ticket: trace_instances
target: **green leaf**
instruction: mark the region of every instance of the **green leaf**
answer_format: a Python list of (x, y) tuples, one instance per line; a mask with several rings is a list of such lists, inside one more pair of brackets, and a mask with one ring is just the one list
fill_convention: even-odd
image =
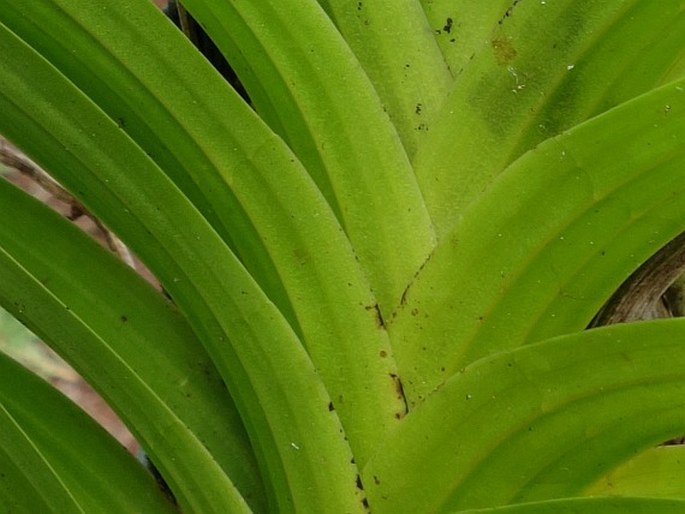
[[(243, 179), (233, 184), (234, 168), (251, 170), (255, 165), (232, 149), (253, 143), (256, 148), (264, 139), (263, 132), (246, 129), (245, 125), (255, 128), (254, 116), (240, 128), (226, 124), (226, 118), (238, 111), (242, 120), (249, 111), (212, 68), (201, 62), (188, 41), (149, 3), (135, 3), (126, 7), (78, 1), (70, 2), (48, 1), (12, 3), (2, 14), (4, 23), (52, 64), (114, 120), (120, 130), (131, 137), (193, 203), (214, 228), (239, 256), (285, 314), (295, 323), (295, 315), (271, 256), (264, 243), (271, 238), (256, 226), (255, 201), (246, 213), (244, 197), (255, 188)], [(215, 105), (225, 105), (225, 112), (217, 113)], [(201, 84), (203, 93), (200, 97), (195, 92)], [(278, 203), (270, 198), (272, 210)]]
[(685, 507), (685, 500), (645, 498), (599, 498), (573, 498), (492, 508), (463, 511), (459, 511), (459, 514), (548, 514), (552, 512), (556, 514), (680, 514)]
[[(47, 384), (27, 371), (4, 355), (0, 354), (0, 445), (0, 487), (10, 498), (3, 506), (5, 512), (12, 503), (32, 507), (45, 506), (39, 512), (96, 512), (111, 511), (122, 512), (171, 513), (175, 510), (156, 485), (152, 476), (108, 434), (82, 411)], [(6, 486), (10, 483), (21, 487), (10, 492)]]
[(448, 236), (444, 238), (405, 295), (405, 302), (389, 326), (405, 389), (414, 404), (466, 364), (482, 356), (504, 349), (584, 328), (607, 299), (631, 273), (655, 251), (684, 230), (685, 204), (679, 200), (685, 188), (685, 155), (682, 136), (685, 132), (685, 81), (680, 80), (625, 104), (542, 144), (516, 161), (501, 175), (492, 188), (465, 212), (461, 224)]
[[(280, 511), (320, 511), (325, 504), (333, 510), (354, 512), (363, 510), (361, 491), (357, 488), (357, 470), (337, 414), (329, 409), (331, 399), (305, 349), (287, 321), (197, 209), (117, 125), (52, 68), (5, 29), (0, 32), (2, 51), (8, 58), (0, 76), (3, 87), (0, 102), (2, 129), (79, 197), (135, 250), (165, 285), (209, 353), (230, 390), (253, 443), (265, 481), (274, 488), (270, 498)], [(277, 139), (261, 141), (247, 156), (248, 160), (280, 148)], [(227, 511), (220, 503), (201, 512)], [(328, 473), (318, 473), (324, 455)], [(58, 105), (51, 101), (53, 96), (62, 99)]]
[[(362, 472), (370, 502), (377, 510), (396, 513), (431, 512), (476, 508), (576, 496), (605, 473), (638, 452), (681, 433), (685, 422), (683, 391), (685, 384), (685, 356), (679, 351), (685, 332), (685, 318), (651, 322), (616, 325), (556, 338), (477, 361), (452, 377), (404, 419), (400, 427), (388, 437)], [(421, 474), (406, 473), (420, 466)]]
[[(236, 69), (248, 92), (252, 95), (253, 76), (268, 96), (269, 108), (261, 109), (260, 94), (254, 98), (256, 108), (273, 129), (278, 131), (302, 162), (338, 216), (368, 277), (383, 313), (387, 315), (399, 302), (402, 292), (433, 247), (433, 229), (409, 161), (396, 130), (384, 112), (382, 103), (356, 57), (316, 0), (297, 1), (267, 0), (259, 2), (243, 0), (229, 3), (218, 0), (191, 0), (183, 3), (203, 26)], [(271, 110), (278, 121), (272, 121)]]
[(490, 31), (479, 32), (479, 37), (487, 37), (459, 77), (439, 119), (415, 156), (414, 167), (438, 234), (441, 238), (458, 222), (465, 208), (483, 193), (507, 165), (540, 142), (618, 104), (683, 75), (685, 63), (685, 12), (679, 0), (652, 2), (616, 0), (606, 2), (565, 0), (544, 2), (513, 2)]
[[(127, 153), (144, 151), (176, 185), (238, 256), (243, 264), (302, 339), (334, 400), (359, 463), (364, 461), (377, 440), (405, 409), (392, 376), (397, 374), (388, 339), (367, 281), (337, 220), (297, 159), (198, 55), (152, 6), (139, 2), (117, 12), (115, 6), (72, 1), (30, 2), (0, 13), (14, 29), (102, 108), (112, 121), (120, 131), (134, 139), (138, 149), (121, 149), (117, 161), (123, 173), (132, 170)], [(74, 193), (98, 212), (107, 220), (114, 215), (126, 214), (118, 223), (128, 223), (130, 217), (118, 203), (106, 213), (96, 185), (89, 196), (81, 185), (72, 186)], [(147, 235), (143, 233), (138, 243), (147, 247)], [(79, 124), (79, 114), (71, 112), (70, 117)], [(135, 95), (121, 94), (133, 90)], [(74, 179), (62, 177), (64, 183)]]
[(357, 57), (373, 84), (410, 157), (414, 154), (422, 138), (431, 128), (432, 119), (436, 117), (452, 85), (452, 77), (418, 0), (399, 1), (391, 0), (374, 1), (318, 0), (329, 14)]
[(501, 0), (475, 3), (470, 0), (421, 0), (427, 19), (452, 74), (455, 78), (459, 78), (464, 69), (474, 57), (484, 44), (483, 35), (490, 33), (500, 20), (504, 18), (514, 2), (510, 0)]
[(0, 464), (2, 475), (0, 481), (0, 504), (9, 512), (27, 514), (32, 514), (38, 512), (50, 512), (49, 504), (33, 486), (23, 471), (13, 463), (9, 456), (0, 447)]
[(615, 496), (637, 496), (685, 498), (685, 486), (682, 479), (685, 466), (685, 446), (679, 445), (672, 445), (648, 449), (629, 460), (607, 474), (583, 492), (590, 496), (610, 495)]
[[(180, 313), (137, 275), (65, 220), (5, 181), (0, 181), (0, 202), (12, 215), (12, 223), (0, 223), (0, 303), (36, 332), (92, 384), (126, 422), (163, 474), (182, 505), (211, 512), (211, 504), (218, 501), (228, 509), (242, 504), (243, 500), (227, 477), (226, 472), (258, 511), (264, 509), (264, 491), (247, 435), (213, 364)], [(35, 241), (41, 241), (41, 251), (35, 251)]]

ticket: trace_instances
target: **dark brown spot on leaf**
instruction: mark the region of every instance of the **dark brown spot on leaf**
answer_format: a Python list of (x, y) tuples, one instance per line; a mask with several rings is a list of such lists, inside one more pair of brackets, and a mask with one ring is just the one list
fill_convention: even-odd
[(393, 373), (390, 373), (390, 377), (392, 378), (395, 388), (397, 394), (397, 398), (403, 402), (403, 409), (395, 414), (396, 419), (402, 419), (408, 412), (408, 405), (401, 380), (399, 376)]
[(503, 38), (497, 38), (492, 40), (491, 43), (497, 63), (500, 65), (506, 65), (512, 62), (518, 54), (512, 44), (511, 38), (507, 37)]

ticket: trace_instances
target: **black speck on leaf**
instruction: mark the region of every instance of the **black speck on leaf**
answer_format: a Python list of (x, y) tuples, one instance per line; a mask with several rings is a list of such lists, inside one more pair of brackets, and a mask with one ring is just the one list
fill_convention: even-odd
[(446, 33), (451, 33), (453, 25), (453, 19), (450, 17), (449, 16), (446, 20), (445, 25), (444, 25), (442, 30)]

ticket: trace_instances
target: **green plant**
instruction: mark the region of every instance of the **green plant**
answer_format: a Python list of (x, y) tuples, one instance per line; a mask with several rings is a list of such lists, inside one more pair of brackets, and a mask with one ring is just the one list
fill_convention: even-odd
[[(163, 283), (173, 303), (68, 223), (8, 184), (0, 181), (0, 302), (81, 372), (130, 426), (185, 512), (463, 512), (682, 512), (685, 487), (672, 480), (683, 449), (649, 450), (685, 429), (685, 356), (681, 350), (685, 320), (673, 319), (586, 329), (596, 313), (635, 269), (685, 229), (685, 8), (681, 0), (493, 1), (187, 0), (184, 4), (225, 54), (251, 98), (252, 110), (155, 7), (145, 1), (14, 0), (0, 9), (0, 132), (20, 146), (128, 244)], [(0, 499), (24, 512), (169, 512), (175, 510), (138, 463), (46, 386), (3, 358), (0, 399)]]

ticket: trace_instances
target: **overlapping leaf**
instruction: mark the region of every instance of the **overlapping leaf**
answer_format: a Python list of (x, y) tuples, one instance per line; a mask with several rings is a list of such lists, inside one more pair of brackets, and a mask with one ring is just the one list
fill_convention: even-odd
[[(512, 350), (518, 346), (581, 329), (626, 276), (661, 245), (683, 230), (685, 82), (675, 82), (608, 112), (604, 111), (682, 75), (685, 9), (679, 1), (494, 2), (487, 5), (424, 0), (425, 19), (417, 1), (387, 2), (192, 0), (185, 2), (239, 72), (265, 124), (240, 100), (147, 2), (95, 3), (83, 0), (29, 0), (12, 3), (1, 13), (0, 128), (40, 161), (130, 244), (162, 279), (192, 328), (227, 383), (255, 450), (261, 478), (230, 469), (210, 443), (193, 453), (211, 483), (193, 495), (204, 475), (188, 478), (170, 464), (160, 466), (189, 509), (205, 512), (240, 511), (246, 507), (223, 473), (229, 474), (243, 494), (263, 478), (270, 504), (252, 502), (256, 510), (362, 512), (369, 502), (375, 513), (492, 507), (482, 512), (606, 512), (680, 509), (677, 500), (572, 498), (637, 451), (682, 432), (683, 363), (676, 348), (685, 334), (682, 321), (595, 330)], [(76, 335), (107, 352), (93, 363), (91, 375), (104, 393), (121, 378), (102, 370), (122, 355), (106, 355), (129, 317), (114, 300), (104, 310), (82, 304), (77, 315), (72, 296), (98, 297), (84, 282), (65, 287), (77, 264), (41, 268), (17, 227), (5, 231), (5, 256), (0, 266), (8, 285), (1, 300), (63, 346)], [(155, 456), (155, 437), (165, 431), (163, 402), (132, 386), (125, 393), (141, 399), (127, 418)], [(166, 443), (186, 451), (196, 430), (174, 426)], [(11, 483), (24, 493), (33, 489), (23, 462), (12, 467)], [(62, 288), (49, 288), (42, 269), (60, 277)], [(452, 78), (456, 81), (441, 113), (436, 113)], [(404, 392), (414, 410), (402, 422)], [(432, 220), (442, 239), (426, 263), (434, 242)], [(162, 305), (142, 293), (141, 308)], [(557, 136), (562, 131), (599, 113), (598, 118)], [(136, 358), (120, 358), (124, 372)]]
[[(4, 355), (0, 355), (0, 433), (0, 486), (3, 510), (9, 512), (51, 512), (64, 512), (85, 513), (101, 511), (105, 505), (114, 511), (170, 514), (176, 510), (159, 489), (152, 476), (123, 448), (89, 417), (49, 385), (22, 368)], [(9, 485), (16, 486), (16, 490), (8, 490)]]
[[(256, 78), (259, 94), (251, 97), (267, 122), (284, 137), (335, 210), (365, 270), (383, 313), (387, 315), (399, 301), (403, 289), (433, 247), (433, 229), (407, 155), (395, 128), (386, 115), (379, 97), (349, 46), (315, 0), (292, 2), (269, 0), (258, 2), (246, 1), (190, 0), (185, 3), (236, 68), (250, 95)], [(261, 88), (268, 97), (268, 107), (260, 110)]]
[(452, 85), (452, 76), (426, 18), (419, 0), (388, 0), (367, 2), (359, 1), (354, 8), (347, 0), (318, 0), (329, 14), (357, 57), (373, 84), (410, 157), (414, 154), (422, 139), (432, 129), (432, 121), (437, 115)]
[[(685, 385), (684, 358), (679, 350), (685, 335), (685, 318), (673, 320), (616, 325), (570, 335), (527, 346), (475, 362), (455, 375), (405, 418), (402, 424), (384, 443), (363, 471), (371, 503), (388, 512), (438, 512), (576, 496), (602, 475), (640, 450), (680, 434), (685, 423), (683, 392)], [(420, 466), (421, 473), (405, 473)]]
[[(231, 401), (212, 362), (180, 313), (138, 276), (66, 221), (3, 180), (0, 184), (0, 202), (12, 215), (13, 222), (0, 224), (0, 302), (18, 318), (31, 327), (98, 389), (126, 422), (165, 476), (182, 504), (211, 512), (217, 502), (227, 508), (244, 502), (233, 486), (233, 480), (258, 511), (264, 509), (264, 490), (247, 435)], [(43, 411), (43, 401), (36, 399), (37, 411)], [(34, 245), (38, 239), (42, 250), (36, 251)], [(183, 459), (178, 458), (178, 448), (183, 448)]]
[[(250, 434), (266, 482), (271, 488), (271, 499), (284, 512), (300, 509), (317, 511), (324, 504), (352, 511), (362, 508), (352, 456), (336, 413), (329, 409), (331, 399), (296, 334), (206, 220), (145, 153), (102, 112), (92, 102), (3, 26), (0, 38), (4, 55), (8, 56), (0, 74), (2, 130), (33, 155), (80, 197), (136, 250), (162, 280), (190, 322), (228, 386)], [(326, 455), (330, 475), (317, 474), (322, 456)], [(267, 154), (270, 148), (278, 147), (278, 141), (268, 140), (257, 147)], [(220, 501), (213, 509), (224, 512)], [(51, 100), (60, 97), (59, 105)]]
[[(369, 451), (361, 446), (373, 443), (373, 434), (383, 435), (379, 428), (392, 423), (404, 404), (398, 400), (391, 375), (396, 372), (386, 334), (378, 328), (376, 304), (354, 254), (335, 217), (303, 169), (284, 145), (270, 132), (228, 86), (186, 46), (180, 33), (170, 27), (150, 5), (139, 5), (117, 15), (99, 5), (57, 1), (53, 12), (32, 1), (20, 9), (18, 5), (4, 13), (13, 27), (45, 55), (98, 104), (175, 183), (236, 252), (251, 273), (300, 335), (334, 398), (345, 398), (335, 402), (360, 459)], [(148, 49), (144, 57), (130, 59), (131, 41)], [(109, 15), (95, 34), (88, 26), (92, 19), (98, 20), (105, 14)], [(60, 44), (61, 35), (68, 31), (71, 35), (71, 48)], [(170, 43), (176, 43), (173, 55), (167, 53)], [(135, 89), (135, 95), (121, 94)], [(193, 92), (202, 89), (201, 97)]]
[(614, 106), (682, 75), (685, 67), (683, 36), (685, 10), (679, 0), (655, 3), (637, 0), (602, 2), (591, 0), (566, 0), (550, 2), (513, 2), (491, 26), (481, 25), (481, 19), (491, 19), (493, 13), (479, 5), (463, 11), (447, 2), (439, 2), (435, 8), (456, 20), (455, 32), (473, 16), (480, 46), (471, 50), (471, 59), (461, 73), (439, 119), (417, 153), (414, 164), (423, 194), (439, 235), (444, 236), (458, 222), (465, 208), (484, 191), (508, 164), (538, 143)]
[(390, 326), (404, 384), (412, 403), (419, 401), (460, 368), (475, 359), (501, 349), (585, 328), (596, 311), (640, 263), (685, 229), (685, 204), (679, 200), (685, 188), (685, 81), (677, 81), (623, 105), (542, 144), (512, 164), (487, 193), (467, 210), (459, 227), (443, 239), (425, 267), (407, 290), (405, 301)]

